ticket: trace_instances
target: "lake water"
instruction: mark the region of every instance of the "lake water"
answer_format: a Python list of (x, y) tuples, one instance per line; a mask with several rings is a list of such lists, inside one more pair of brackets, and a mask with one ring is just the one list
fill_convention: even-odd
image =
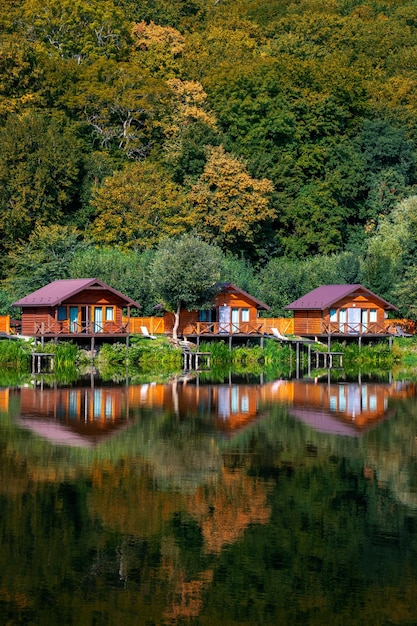
[(164, 384), (105, 383), (91, 376), (66, 387), (40, 379), (20, 388), (0, 388), (0, 624), (48, 626), (128, 626), (174, 624), (223, 625), (397, 625), (417, 624), (417, 388), (415, 383), (359, 378), (336, 383), (329, 376), (313, 380), (264, 380), (262, 376), (244, 379), (231, 376), (220, 385), (194, 376)]

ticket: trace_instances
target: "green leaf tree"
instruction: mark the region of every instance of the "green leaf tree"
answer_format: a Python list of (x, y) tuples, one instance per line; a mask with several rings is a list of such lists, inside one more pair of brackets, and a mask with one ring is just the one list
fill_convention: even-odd
[(60, 223), (74, 211), (77, 205), (78, 184), (80, 175), (80, 160), (81, 142), (77, 139), (76, 128), (63, 114), (49, 114), (31, 111), (18, 116), (9, 116), (4, 126), (0, 128), (0, 188), (2, 192), (0, 198), (0, 227), (1, 249), (6, 250), (20, 240), (28, 237), (36, 224)]
[(166, 309), (174, 313), (175, 320), (173, 330), (173, 338), (175, 342), (179, 339), (177, 333), (180, 320), (181, 309), (192, 310), (210, 303), (218, 288), (217, 284), (219, 280), (222, 255), (220, 249), (205, 242), (194, 234), (186, 234), (177, 239), (170, 239), (161, 243), (156, 253), (151, 269), (151, 278), (155, 292), (161, 298)]
[(109, 246), (117, 245), (125, 249), (140, 249), (153, 248), (162, 238), (179, 235), (188, 229), (191, 219), (185, 196), (180, 187), (172, 181), (163, 168), (148, 161), (128, 163), (122, 170), (105, 179), (104, 184), (93, 193), (92, 204), (96, 213), (89, 233), (95, 242)]
[(153, 143), (159, 137), (157, 129), (169, 89), (164, 81), (152, 77), (147, 69), (142, 67), (138, 58), (134, 57), (128, 62), (117, 62), (111, 59), (100, 58), (89, 64), (83, 65), (80, 69), (78, 80), (66, 98), (65, 104), (90, 128), (94, 143), (102, 149), (117, 152), (125, 158), (134, 159), (141, 159), (149, 155)]
[(154, 313), (153, 308), (156, 301), (155, 296), (152, 291), (152, 286), (150, 278), (150, 268), (155, 253), (152, 249), (141, 252), (134, 250), (124, 250), (118, 247), (98, 247), (90, 245), (88, 247), (79, 249), (71, 259), (69, 270), (71, 277), (77, 278), (94, 277), (102, 280), (141, 304), (140, 315), (150, 315)]
[[(363, 266), (363, 280), (366, 285), (383, 297), (395, 304), (401, 305), (401, 301), (397, 299), (399, 293), (406, 294), (408, 279), (404, 276), (413, 275), (417, 250), (417, 196), (412, 196), (397, 204), (390, 214), (382, 217), (374, 233), (369, 239)], [(407, 302), (410, 297), (406, 296)]]
[(57, 225), (45, 226), (37, 225), (26, 242), (22, 240), (17, 243), (5, 258), (5, 263), (7, 278), (2, 281), (2, 289), (8, 295), (10, 303), (45, 285), (54, 280), (71, 278), (70, 267), (73, 256), (86, 245), (80, 232), (71, 227)]

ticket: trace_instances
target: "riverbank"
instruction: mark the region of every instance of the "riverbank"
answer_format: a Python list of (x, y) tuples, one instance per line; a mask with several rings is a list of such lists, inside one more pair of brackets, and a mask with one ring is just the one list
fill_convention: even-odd
[[(175, 346), (165, 337), (159, 337), (155, 340), (150, 340), (137, 336), (131, 336), (128, 352), (125, 344), (119, 343), (103, 345), (93, 359), (89, 353), (70, 342), (49, 342), (43, 346), (21, 341), (0, 341), (0, 367), (4, 372), (13, 370), (21, 373), (31, 371), (31, 355), (34, 350), (54, 354), (54, 373), (66, 372), (93, 364), (102, 372), (108, 373), (123, 366), (143, 372), (174, 372), (183, 370), (183, 357), (181, 349)], [(225, 342), (209, 342), (200, 344), (199, 350), (210, 354), (210, 369), (230, 367), (237, 371), (257, 372), (263, 369), (276, 368), (282, 376), (291, 375), (291, 368), (294, 364), (294, 353), (287, 344), (278, 342), (272, 339), (266, 339), (263, 348), (258, 345), (245, 345), (230, 349)], [(356, 344), (333, 343), (331, 347), (332, 351), (343, 353), (343, 368), (347, 370), (356, 370), (363, 367), (387, 370), (400, 365), (417, 372), (417, 336), (409, 338), (394, 337), (391, 350), (386, 341), (360, 347)], [(319, 351), (327, 351), (325, 346), (317, 344), (313, 349)]]

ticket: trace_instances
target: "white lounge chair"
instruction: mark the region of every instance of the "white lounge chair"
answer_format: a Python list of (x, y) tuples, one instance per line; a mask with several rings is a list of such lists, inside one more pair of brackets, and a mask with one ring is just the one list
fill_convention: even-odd
[(396, 332), (396, 336), (403, 337), (412, 337), (413, 335), (409, 333), (406, 333), (402, 327), (397, 325), (396, 327), (395, 325)]
[(273, 335), (277, 340), (282, 341), (290, 341), (290, 339), (281, 334), (281, 332), (276, 328), (271, 328), (271, 331)]
[(155, 336), (150, 334), (146, 326), (141, 326), (141, 331), (144, 338), (154, 340), (157, 338)]

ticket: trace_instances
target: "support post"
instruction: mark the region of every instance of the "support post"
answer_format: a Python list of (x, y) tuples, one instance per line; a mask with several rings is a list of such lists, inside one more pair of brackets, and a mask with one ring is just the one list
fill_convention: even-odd
[(299, 379), (300, 357), (300, 353), (299, 342), (296, 342), (296, 379)]

